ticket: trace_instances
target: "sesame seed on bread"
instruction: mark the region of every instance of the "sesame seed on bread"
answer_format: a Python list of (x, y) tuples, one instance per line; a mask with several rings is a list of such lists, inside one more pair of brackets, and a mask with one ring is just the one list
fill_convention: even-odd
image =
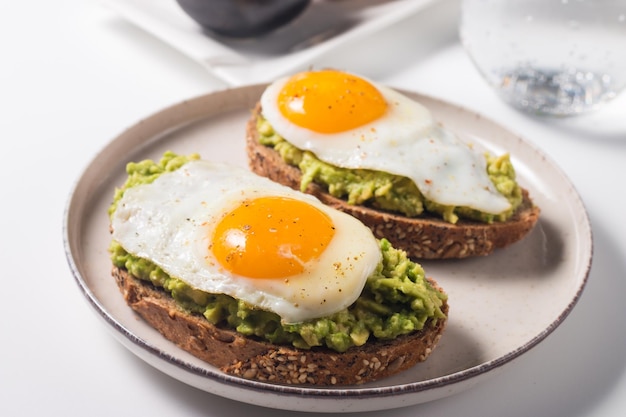
[[(182, 309), (169, 294), (147, 282), (134, 277), (125, 269), (114, 267), (112, 272), (127, 304), (148, 323), (168, 339), (184, 350), (216, 367), (225, 373), (243, 378), (280, 384), (290, 384), (321, 386), (357, 385), (393, 375), (409, 368), (422, 361), (426, 360), (439, 341), (448, 319), (428, 320), (422, 330), (391, 340), (369, 340), (365, 345), (351, 348), (341, 353), (325, 348), (298, 349), (291, 346), (278, 345), (244, 336), (232, 330), (221, 328), (212, 324), (199, 314), (193, 314)], [(441, 310), (447, 316), (449, 308), (445, 301)], [(430, 280), (431, 284), (441, 290), (434, 281)]]

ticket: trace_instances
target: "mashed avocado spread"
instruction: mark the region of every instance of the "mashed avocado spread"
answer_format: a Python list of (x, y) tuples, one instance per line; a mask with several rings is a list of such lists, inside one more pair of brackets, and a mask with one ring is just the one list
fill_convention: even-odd
[(488, 223), (506, 220), (511, 217), (522, 202), (522, 191), (515, 179), (516, 175), (508, 153), (497, 157), (486, 153), (487, 169), (488, 175), (498, 191), (507, 198), (511, 205), (510, 209), (502, 213), (496, 214), (485, 213), (468, 207), (450, 206), (438, 204), (425, 198), (414, 183), (408, 178), (379, 171), (363, 169), (347, 169), (334, 166), (317, 159), (313, 153), (298, 149), (275, 132), (269, 122), (260, 116), (257, 121), (257, 128), (259, 135), (259, 141), (262, 145), (274, 148), (286, 163), (298, 167), (302, 173), (301, 191), (305, 190), (310, 183), (315, 183), (323, 187), (333, 196), (347, 200), (348, 204), (361, 205), (369, 205), (373, 208), (400, 213), (408, 217), (415, 217), (426, 214), (436, 214), (448, 222), (455, 223), (461, 218)]
[[(193, 313), (202, 315), (213, 324), (233, 329), (247, 336), (259, 338), (277, 344), (290, 344), (298, 348), (309, 349), (316, 346), (324, 346), (339, 352), (345, 351), (351, 347), (363, 345), (371, 337), (378, 339), (390, 339), (422, 329), (430, 318), (433, 323), (446, 317), (441, 308), (448, 296), (434, 288), (425, 278), (424, 271), (420, 265), (409, 260), (403, 251), (392, 248), (389, 242), (383, 239), (379, 241), (383, 259), (373, 274), (368, 279), (361, 295), (351, 306), (330, 316), (294, 324), (284, 324), (276, 313), (257, 310), (243, 302), (223, 294), (211, 294), (194, 289), (179, 279), (170, 276), (149, 260), (139, 258), (127, 252), (114, 240), (109, 247), (114, 266), (128, 270), (135, 277), (148, 281), (171, 294), (181, 308)], [(181, 156), (167, 151), (158, 163), (148, 160), (127, 164), (128, 178), (124, 185), (115, 192), (114, 200), (109, 209), (109, 214), (113, 213), (119, 200), (127, 188), (152, 182), (163, 173), (176, 170), (190, 160), (200, 159), (198, 155)]]

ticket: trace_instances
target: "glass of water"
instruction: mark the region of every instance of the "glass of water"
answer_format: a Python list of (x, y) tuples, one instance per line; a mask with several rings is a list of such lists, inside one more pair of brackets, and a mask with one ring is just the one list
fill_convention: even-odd
[(626, 0), (462, 0), (460, 31), (461, 40), (468, 54), (478, 69), (504, 100), (517, 107), (532, 113), (563, 116), (579, 114), (593, 109), (615, 97), (626, 85)]

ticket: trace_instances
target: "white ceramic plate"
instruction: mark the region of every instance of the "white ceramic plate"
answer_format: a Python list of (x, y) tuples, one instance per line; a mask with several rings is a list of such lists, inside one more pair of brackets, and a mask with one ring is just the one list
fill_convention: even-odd
[(267, 35), (255, 38), (237, 39), (207, 35), (190, 17), (186, 15), (174, 0), (165, 1), (143, 0), (106, 0), (105, 4), (129, 21), (140, 27), (202, 65), (213, 74), (232, 86), (265, 82), (306, 67), (317, 57), (337, 47), (364, 37), (389, 26), (425, 8), (434, 0), (361, 0), (315, 1), (297, 18), (285, 26)]
[(255, 85), (212, 93), (177, 104), (143, 120), (118, 136), (93, 159), (79, 179), (67, 204), (64, 235), (67, 258), (76, 281), (90, 304), (122, 343), (145, 361), (174, 378), (205, 391), (236, 400), (274, 408), (323, 412), (346, 412), (387, 409), (429, 401), (459, 392), (494, 374), (547, 337), (568, 315), (581, 295), (587, 279), (592, 257), (592, 238), (587, 214), (575, 189), (558, 167), (545, 155), (522, 139), (475, 113), (428, 97), (407, 93), (428, 106), (439, 120), (462, 136), (481, 143), (496, 152), (510, 151), (520, 180), (543, 211), (538, 225), (525, 240), (487, 257), (464, 260), (423, 262), (427, 274), (436, 278), (448, 293), (451, 307), (448, 327), (438, 347), (427, 361), (397, 376), (366, 385), (327, 389), (276, 385), (245, 380), (226, 375), (179, 349), (138, 318), (125, 303), (110, 274), (108, 218), (106, 212), (116, 186), (124, 182), (126, 162), (148, 158), (158, 159), (166, 149), (181, 153), (199, 152), (203, 158), (246, 165), (244, 146), (245, 123), (264, 86)]

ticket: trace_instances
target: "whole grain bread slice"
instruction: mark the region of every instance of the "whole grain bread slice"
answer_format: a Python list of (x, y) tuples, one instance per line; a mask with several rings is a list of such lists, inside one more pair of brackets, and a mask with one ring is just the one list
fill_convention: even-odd
[[(368, 341), (364, 346), (351, 348), (342, 354), (325, 348), (315, 348), (303, 350), (288, 346), (277, 345), (244, 336), (234, 331), (217, 327), (198, 314), (192, 314), (184, 310), (164, 291), (147, 282), (133, 277), (127, 270), (114, 267), (112, 272), (127, 304), (161, 334), (184, 350), (229, 374), (243, 378), (280, 384), (326, 386), (356, 385), (390, 376), (407, 369), (426, 359), (436, 346), (447, 323), (447, 319), (428, 321), (423, 330), (388, 341)], [(447, 317), (449, 308), (446, 301), (441, 309)], [(433, 285), (437, 287), (436, 281), (430, 280)]]
[[(346, 201), (328, 194), (321, 186), (311, 183), (305, 191), (320, 199), (323, 203), (352, 215), (360, 220), (371, 229), (377, 238), (386, 238), (394, 247), (405, 250), (412, 259), (438, 259), (461, 258), (490, 255), (494, 250), (507, 247), (525, 237), (533, 228), (537, 222), (540, 214), (540, 208), (534, 205), (527, 190), (523, 189), (523, 202), (512, 218), (505, 222), (496, 222), (489, 224), (461, 219), (454, 225), (438, 217), (426, 215), (412, 218), (399, 214), (379, 210), (364, 206), (350, 205)], [(258, 142), (257, 119), (261, 109), (258, 103), (253, 111), (246, 128), (246, 150), (250, 169), (257, 174), (267, 177), (277, 182), (299, 190), (301, 181), (301, 172), (298, 168), (285, 163), (277, 151)]]

